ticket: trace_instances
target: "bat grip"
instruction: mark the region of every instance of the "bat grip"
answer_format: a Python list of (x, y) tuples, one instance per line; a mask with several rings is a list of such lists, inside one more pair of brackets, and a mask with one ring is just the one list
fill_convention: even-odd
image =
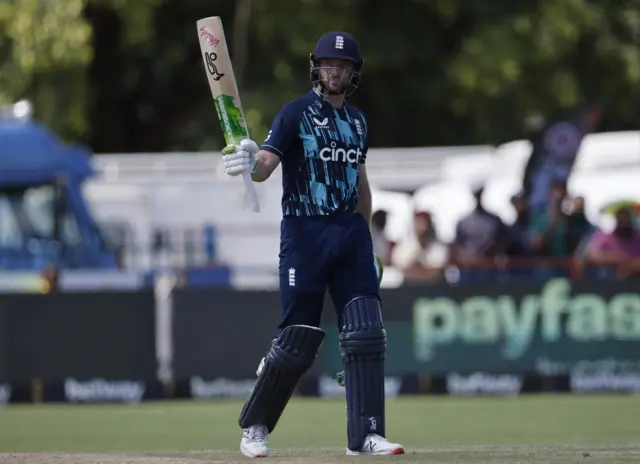
[(260, 209), (257, 195), (250, 172), (246, 171), (242, 174), (247, 194), (249, 198), (251, 204), (251, 208), (254, 212), (259, 213)]

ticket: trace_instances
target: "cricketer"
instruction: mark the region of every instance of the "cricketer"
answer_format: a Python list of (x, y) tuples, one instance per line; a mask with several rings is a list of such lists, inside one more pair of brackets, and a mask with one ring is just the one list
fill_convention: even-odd
[(364, 61), (355, 38), (345, 32), (331, 32), (321, 37), (310, 57), (310, 77), (313, 88), (306, 94), (284, 105), (274, 120), (267, 138), (260, 147), (249, 139), (222, 149), (226, 175), (237, 176), (248, 170), (255, 182), (265, 182), (278, 165), (282, 164), (283, 194), (279, 270), (282, 317), (276, 336), (258, 370), (258, 379), (240, 414), (239, 424), (243, 431), (240, 448), (247, 457), (265, 457), (269, 454), (268, 435), (273, 432), (300, 379), (313, 363), (326, 334), (319, 328), (325, 292), (327, 288), (337, 311), (347, 408), (347, 456), (404, 454), (403, 446), (386, 440), (385, 419), (384, 365), (387, 342), (380, 308), (380, 261), (374, 254), (369, 227), (372, 203), (365, 162), (368, 148), (368, 125), (364, 114), (345, 100), (359, 85)]

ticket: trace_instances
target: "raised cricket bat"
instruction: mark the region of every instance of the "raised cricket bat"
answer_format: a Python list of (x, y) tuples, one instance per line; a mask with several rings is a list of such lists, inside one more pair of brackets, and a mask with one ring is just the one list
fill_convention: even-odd
[[(200, 46), (205, 69), (226, 143), (231, 144), (238, 144), (244, 139), (249, 137), (248, 130), (234, 74), (221, 19), (219, 16), (198, 19), (197, 26)], [(259, 204), (257, 194), (249, 172), (244, 172), (243, 179), (253, 212), (259, 212)]]

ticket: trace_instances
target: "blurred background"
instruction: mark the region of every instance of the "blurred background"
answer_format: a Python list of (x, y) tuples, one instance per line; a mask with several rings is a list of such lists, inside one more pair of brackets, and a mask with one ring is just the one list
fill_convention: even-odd
[[(114, 336), (95, 350), (124, 338), (132, 343), (122, 357), (150, 356), (148, 371), (102, 370), (94, 364), (78, 368), (65, 364), (48, 376), (52, 382), (69, 377), (156, 378), (175, 381), (176, 350), (186, 349), (184, 376), (251, 378), (254, 363), (272, 334), (251, 329), (259, 341), (240, 371), (222, 374), (192, 348), (178, 347), (176, 330), (192, 335), (207, 328), (228, 331), (220, 313), (241, 323), (244, 309), (272, 328), (278, 320), (277, 282), (281, 181), (279, 168), (268, 182), (257, 185), (262, 211), (254, 215), (245, 203), (243, 182), (223, 176), (219, 153), (224, 143), (201, 58), (195, 22), (202, 17), (221, 15), (252, 138), (261, 142), (281, 105), (309, 90), (308, 57), (320, 35), (331, 30), (353, 32), (365, 58), (362, 84), (350, 100), (367, 114), (370, 124), (369, 177), (373, 186), (375, 250), (386, 263), (383, 284), (391, 338), (408, 336), (397, 359), (415, 357), (417, 365), (397, 367), (396, 372), (451, 372), (451, 364), (431, 369), (422, 346), (431, 344), (429, 328), (442, 314), (420, 312), (420, 305), (441, 297), (460, 305), (482, 295), (499, 311), (498, 298), (511, 298), (517, 315), (526, 296), (541, 296), (552, 282), (567, 284), (562, 322), (568, 325), (574, 309), (595, 293), (605, 313), (580, 312), (580, 324), (593, 324), (611, 344), (582, 346), (590, 337), (567, 339), (574, 356), (563, 367), (584, 359), (638, 356), (640, 306), (634, 281), (640, 274), (640, 15), (640, 1), (567, 0), (399, 1), (351, 0), (181, 0), (59, 0), (0, 0), (0, 287), (1, 333), (12, 333), (9, 311), (43, 318), (42, 307), (75, 313), (54, 318), (66, 321), (52, 346), (65, 346), (71, 331), (85, 333), (84, 344), (93, 340), (80, 307), (100, 306), (105, 321), (128, 305), (146, 309), (140, 323), (150, 338), (146, 349), (134, 344), (134, 324), (113, 323)], [(26, 383), (46, 377), (35, 364), (11, 374), (9, 356), (20, 356), (15, 336), (0, 349), (0, 378)], [(538, 363), (489, 365), (487, 372), (539, 373)], [(188, 326), (176, 323), (177, 306), (200, 310)], [(30, 333), (29, 352), (45, 351), (41, 333)], [(542, 342), (529, 352), (536, 361), (551, 348)], [(482, 329), (470, 324), (457, 323), (461, 335)], [(197, 348), (215, 355), (225, 344)], [(617, 297), (628, 297), (622, 310), (615, 305)], [(468, 361), (455, 372), (474, 372)], [(104, 354), (105, 364), (125, 362)], [(90, 325), (100, 331), (94, 311)], [(474, 348), (461, 338), (461, 350)]]

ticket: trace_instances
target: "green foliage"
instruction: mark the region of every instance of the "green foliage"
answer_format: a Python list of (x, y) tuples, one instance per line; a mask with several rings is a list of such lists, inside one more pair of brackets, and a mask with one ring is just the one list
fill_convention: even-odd
[[(219, 1), (185, 0), (177, 3), (164, 0), (0, 0), (0, 104), (28, 98), (35, 102), (36, 116), (68, 140), (85, 142), (98, 152), (219, 149), (224, 144), (199, 54), (195, 21), (204, 16), (221, 15), (242, 86), (242, 98), (252, 137), (261, 141), (280, 105), (308, 90), (308, 57), (318, 37), (329, 30), (346, 30), (358, 36), (365, 58), (364, 81), (352, 100), (369, 115), (373, 146), (496, 143), (525, 135), (525, 120), (532, 115), (549, 115), (561, 108), (586, 100), (606, 105), (601, 130), (637, 129), (637, 103), (640, 99), (640, 1), (586, 0), (535, 1), (417, 0), (393, 3), (370, 0), (321, 0)], [(241, 16), (248, 16), (248, 27), (234, 26)]]
[(84, 96), (82, 90), (85, 84), (84, 70), (92, 57), (90, 44), (91, 28), (82, 18), (83, 0), (67, 0), (63, 2), (43, 2), (39, 0), (1, 0), (0, 8), (0, 104), (6, 104), (24, 97), (32, 98), (37, 105), (39, 117), (66, 135), (80, 135), (86, 128), (86, 122), (83, 117)]

